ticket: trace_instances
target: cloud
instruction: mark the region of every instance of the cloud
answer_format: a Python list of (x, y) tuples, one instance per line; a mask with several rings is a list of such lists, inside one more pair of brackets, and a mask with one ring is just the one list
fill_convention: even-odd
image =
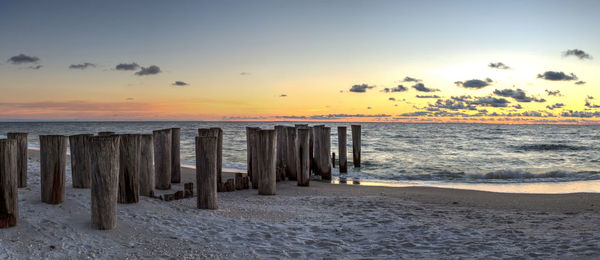
[(587, 83), (584, 81), (578, 81), (574, 83), (577, 85), (583, 85)]
[(545, 92), (546, 92), (548, 96), (562, 96), (561, 92), (559, 91), (561, 90), (551, 91), (546, 89)]
[(493, 93), (496, 95), (504, 97), (510, 97), (514, 99), (518, 102), (532, 102), (530, 101), (539, 102), (544, 102), (547, 100), (543, 99), (539, 99), (532, 97), (527, 96), (525, 92), (521, 89), (515, 89), (517, 90), (511, 89), (506, 89), (500, 90), (496, 89)]
[(571, 72), (569, 76), (563, 72), (547, 71), (542, 74), (538, 74), (537, 77), (543, 79), (553, 81), (565, 81), (576, 80), (578, 79), (576, 75), (572, 73)]
[(419, 79), (418, 79), (410, 77), (408, 77), (408, 76), (404, 78), (402, 82), (420, 82), (423, 80)]
[(521, 104), (516, 104), (518, 105), (514, 105), (513, 108), (518, 109), (522, 109), (523, 107), (522, 108)]
[(594, 112), (578, 111), (574, 111), (570, 110), (562, 113), (561, 116), (566, 117), (574, 117), (585, 118), (596, 117), (600, 117), (600, 112), (596, 111)]
[(278, 97), (287, 97), (287, 94), (282, 94)]
[(118, 70), (126, 70), (124, 71), (136, 70), (140, 67), (137, 63), (133, 62), (134, 63), (121, 63), (115, 66), (115, 69)]
[(262, 120), (267, 119), (267, 117), (259, 116), (225, 116), (224, 115), (223, 120)]
[(477, 97), (475, 101), (471, 101), (470, 104), (478, 105), (482, 106), (491, 107), (507, 107), (507, 106), (510, 102), (507, 100), (503, 98), (496, 98), (489, 96), (491, 97)]
[(350, 92), (361, 93), (362, 93), (366, 92), (367, 89), (371, 89), (375, 87), (374, 86), (370, 86), (366, 84), (360, 84), (358, 85), (353, 85), (349, 90)]
[(595, 99), (591, 96), (587, 96), (587, 98), (585, 100), (585, 107), (592, 108), (600, 108), (600, 105), (596, 105), (592, 104), (590, 100), (591, 100)]
[(142, 67), (140, 68), (142, 69), (134, 74), (140, 76), (149, 75), (154, 75), (160, 73), (161, 71), (159, 67), (155, 65), (152, 65), (148, 67)]
[(131, 101), (135, 99), (131, 97), (130, 97), (125, 99), (128, 101)]
[(189, 84), (185, 82), (181, 81), (176, 81), (171, 85), (174, 86), (188, 86)]
[(438, 99), (441, 97), (437, 95), (416, 95), (416, 98), (434, 98)]
[(563, 51), (563, 56), (566, 57), (570, 56), (574, 56), (580, 59), (580, 60), (587, 59), (592, 59), (594, 58), (587, 53), (582, 50), (576, 49), (571, 49), (573, 50), (568, 50), (564, 52)]
[(408, 90), (408, 88), (407, 88), (402, 85), (398, 85), (397, 87), (393, 88), (385, 88), (381, 91), (386, 93), (393, 92), (404, 92)]
[(241, 72), (240, 74), (241, 76), (245, 76), (252, 75), (248, 72)]
[(391, 115), (387, 114), (329, 114), (325, 115), (321, 115), (303, 116), (290, 115), (288, 116), (275, 116), (275, 118), (284, 119), (300, 119), (321, 120), (333, 120), (343, 118), (374, 118), (391, 117)]
[(392, 101), (396, 101), (397, 100), (393, 97), (389, 97), (388, 100)]
[(466, 88), (479, 89), (483, 88), (492, 84), (493, 82), (494, 81), (489, 78), (484, 79), (486, 80), (473, 79), (465, 81), (457, 81), (454, 83), (458, 86), (460, 86)]
[(34, 66), (30, 66), (28, 67), (29, 69), (38, 70), (44, 66), (40, 65), (36, 65)]
[(429, 109), (434, 108), (440, 109), (459, 110), (476, 110), (476, 107), (463, 101), (459, 101), (452, 99), (445, 99), (447, 100), (438, 99), (435, 104), (431, 104), (429, 105)]
[(427, 88), (423, 83), (422, 83), (418, 83), (412, 86), (412, 88), (413, 88), (420, 92), (436, 92), (440, 90), (438, 89)]
[(38, 57), (25, 55), (26, 54), (18, 54), (20, 55), (13, 56), (8, 59), (7, 62), (14, 64), (35, 63), (38, 62), (40, 59)]
[(512, 68), (508, 66), (501, 62), (495, 62), (497, 63), (491, 62), (493, 63), (489, 63), (488, 67), (496, 69), (500, 69), (505, 70), (511, 69)]
[(87, 69), (89, 67), (96, 67), (96, 65), (92, 63), (86, 62), (82, 64), (71, 64), (69, 67), (69, 69), (82, 69), (80, 70)]
[(372, 107), (367, 107), (367, 109), (372, 109)]
[(551, 110), (552, 110), (564, 107), (564, 104), (562, 103), (554, 103), (556, 104), (546, 106), (546, 108), (550, 109)]

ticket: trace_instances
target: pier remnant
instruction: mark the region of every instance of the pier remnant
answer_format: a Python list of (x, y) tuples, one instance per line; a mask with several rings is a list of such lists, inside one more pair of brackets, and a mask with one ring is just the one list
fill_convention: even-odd
[(361, 162), (361, 125), (351, 125), (352, 138), (353, 150), (353, 164), (355, 168), (360, 168)]
[(171, 159), (172, 139), (171, 135), (172, 131), (171, 129), (153, 130), (154, 157), (155, 173), (155, 189), (165, 190), (170, 189), (171, 185)]
[(257, 142), (258, 172), (258, 195), (275, 195), (276, 191), (276, 134), (275, 130), (259, 130), (257, 133)]
[(217, 209), (217, 157), (218, 137), (210, 136), (200, 136), (195, 138), (196, 166), (197, 198), (197, 208), (202, 209)]
[(12, 133), (7, 133), (7, 139), (15, 139), (17, 142), (17, 170), (18, 188), (22, 188), (27, 187), (27, 174), (28, 146), (28, 142), (27, 138), (29, 133), (18, 133), (14, 132)]
[(309, 134), (310, 128), (298, 128), (296, 135), (296, 147), (298, 159), (297, 170), (297, 186), (309, 186), (310, 172), (310, 162), (309, 151), (310, 147), (309, 140), (310, 142)]
[(258, 139), (257, 134), (260, 128), (254, 127), (246, 127), (247, 151), (247, 170), (250, 182), (253, 189), (258, 189), (258, 160), (257, 141)]
[(117, 205), (119, 185), (119, 169), (120, 137), (115, 135), (109, 136), (100, 136), (92, 137), (90, 143), (91, 165), (91, 220), (93, 228), (101, 230), (108, 230), (116, 228), (117, 212)]
[(313, 127), (314, 143), (313, 149), (314, 149), (315, 174), (320, 175), (322, 179), (327, 180), (331, 180), (331, 169), (330, 152), (331, 148), (330, 141), (330, 128), (322, 125)]
[(0, 139), (0, 229), (16, 226), (18, 217), (18, 169), (19, 171), (18, 162), (18, 141), (14, 139)]
[(41, 186), (41, 198), (42, 202), (50, 204), (59, 204), (64, 201), (65, 193), (65, 179), (66, 163), (67, 137), (62, 135), (39, 135), (40, 147), (40, 164)]
[(155, 177), (153, 161), (154, 156), (153, 147), (153, 134), (141, 134), (140, 155), (139, 180), (139, 193), (141, 196), (154, 197)]
[(181, 174), (180, 151), (180, 128), (171, 128), (171, 183), (181, 183)]
[(210, 128), (212, 135), (213, 136), (217, 137), (217, 186), (222, 185), (223, 181), (222, 180), (222, 166), (223, 136), (223, 130), (220, 128)]
[(347, 173), (347, 128), (344, 126), (338, 126), (338, 151), (339, 161), (338, 159), (339, 171), (341, 173)]
[(297, 170), (298, 158), (296, 148), (296, 127), (286, 127), (286, 140), (287, 138), (286, 147), (287, 149), (285, 153), (287, 157), (286, 160), (286, 178), (292, 181), (297, 180)]
[(133, 203), (137, 203), (139, 200), (139, 180), (141, 149), (141, 135), (137, 134), (120, 134), (119, 163), (119, 191), (118, 202), (126, 204)]
[(90, 144), (90, 138), (93, 137), (93, 134), (80, 134), (78, 135), (73, 135), (69, 136), (70, 156), (71, 162), (72, 184), (73, 188), (90, 188), (91, 183), (90, 179), (91, 173)]
[(282, 125), (275, 126), (277, 142), (276, 175), (276, 181), (284, 181), (286, 177), (286, 168), (287, 162), (286, 164), (287, 156), (287, 142), (288, 142), (286, 133), (286, 127)]

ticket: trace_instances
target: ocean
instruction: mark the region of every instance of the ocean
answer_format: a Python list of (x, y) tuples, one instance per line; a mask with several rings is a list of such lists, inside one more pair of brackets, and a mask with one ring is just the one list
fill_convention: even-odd
[[(219, 127), (224, 130), (223, 149), (223, 166), (227, 168), (246, 169), (246, 151), (245, 126), (272, 128), (276, 125), (293, 125), (298, 123), (323, 124), (332, 128), (331, 151), (338, 155), (337, 126), (347, 126), (349, 171), (341, 177), (364, 180), (374, 180), (386, 182), (447, 183), (532, 183), (600, 180), (600, 126), (578, 125), (506, 125), (484, 124), (437, 124), (379, 123), (362, 123), (362, 168), (352, 168), (352, 143), (349, 123), (317, 122), (203, 122), (199, 121), (147, 122), (121, 122), (0, 122), (0, 138), (8, 132), (28, 132), (30, 146), (39, 146), (38, 135), (49, 134), (69, 135), (105, 131), (113, 131), (119, 133), (150, 133), (154, 130), (175, 127), (181, 128), (181, 160), (183, 164), (195, 165), (194, 140), (198, 128)], [(334, 177), (340, 177), (337, 166), (333, 170)]]

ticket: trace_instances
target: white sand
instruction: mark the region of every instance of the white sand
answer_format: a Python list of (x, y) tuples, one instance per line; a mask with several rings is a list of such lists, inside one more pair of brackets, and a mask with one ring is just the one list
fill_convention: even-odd
[[(310, 187), (298, 187), (292, 182), (278, 184), (278, 196), (259, 196), (255, 189), (219, 194), (219, 211), (199, 210), (195, 208), (195, 198), (166, 202), (144, 197), (137, 204), (119, 205), (117, 229), (109, 231), (98, 231), (90, 228), (90, 189), (70, 189), (70, 167), (67, 167), (67, 186), (65, 202), (59, 205), (48, 205), (40, 202), (39, 163), (36, 152), (30, 152), (29, 187), (19, 191), (20, 218), (17, 227), (0, 230), (0, 259), (47, 258), (230, 258), (331, 258), (335, 259), (376, 258), (498, 258), (523, 256), (527, 258), (586, 257), (595, 258), (600, 256), (600, 194), (587, 193), (556, 195), (511, 194), (434, 188), (398, 188), (340, 185), (312, 182)], [(193, 171), (186, 168), (183, 172), (184, 181), (193, 180)]]

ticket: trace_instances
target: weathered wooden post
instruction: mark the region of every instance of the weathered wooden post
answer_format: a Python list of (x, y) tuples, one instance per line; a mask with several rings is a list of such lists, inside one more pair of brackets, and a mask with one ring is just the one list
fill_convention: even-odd
[(139, 182), (139, 191), (140, 195), (145, 196), (152, 197), (154, 196), (155, 178), (153, 162), (154, 155), (153, 150), (153, 134), (141, 134), (140, 157)]
[(27, 171), (28, 149), (28, 142), (27, 138), (29, 133), (7, 133), (7, 139), (13, 139), (17, 140), (17, 171), (18, 187), (21, 188), (27, 187)]
[(115, 132), (107, 131), (103, 131), (105, 132), (100, 132), (99, 131), (98, 136), (108, 136), (115, 135)]
[(330, 157), (330, 128), (322, 125), (318, 126), (315, 126), (313, 130), (314, 132), (314, 148), (315, 173), (321, 176), (322, 179), (327, 180), (331, 180), (331, 165), (329, 155)]
[(93, 134), (81, 134), (79, 135), (73, 135), (69, 136), (69, 140), (71, 160), (72, 184), (73, 188), (90, 188), (91, 182), (90, 178), (91, 174), (90, 144), (90, 138), (93, 137)]
[(213, 136), (217, 137), (217, 184), (219, 185), (223, 183), (222, 178), (222, 160), (223, 134), (223, 130), (220, 128), (211, 128), (209, 129)]
[(235, 172), (235, 189), (238, 190), (242, 190), (243, 188), (243, 174), (241, 172), (237, 172), (236, 174)]
[(197, 201), (197, 208), (202, 209), (217, 209), (217, 171), (216, 172), (217, 164), (217, 157), (218, 137), (210, 136), (200, 136), (195, 138), (196, 162)]
[(120, 137), (120, 142), (119, 180), (119, 191), (118, 202), (126, 204), (135, 203), (139, 202), (139, 182), (140, 184), (139, 176), (141, 149), (141, 135), (137, 134), (122, 134)]
[(154, 157), (155, 173), (155, 189), (166, 190), (170, 189), (171, 185), (171, 147), (172, 149), (171, 140), (172, 142), (171, 133), (171, 129), (153, 130)]
[(275, 126), (277, 142), (276, 175), (276, 181), (284, 181), (286, 177), (286, 168), (287, 162), (286, 164), (287, 156), (287, 141), (288, 143), (287, 136), (286, 127), (282, 125)]
[(361, 163), (361, 125), (351, 125), (352, 138), (353, 148), (353, 164), (355, 168), (359, 168)]
[(258, 138), (258, 131), (260, 131), (260, 128), (254, 127), (246, 127), (248, 154), (248, 173), (253, 189), (258, 189), (258, 180), (259, 176), (257, 170), (258, 172), (258, 153), (257, 149), (258, 145), (257, 146)]
[(39, 135), (40, 147), (40, 156), (41, 192), (41, 201), (50, 204), (58, 204), (63, 202), (65, 194), (65, 179), (66, 163), (67, 137), (60, 135)]
[(347, 173), (347, 142), (347, 128), (344, 126), (339, 126), (338, 129), (338, 137), (339, 169), (340, 173)]
[(314, 141), (315, 143), (314, 136), (314, 127), (309, 127), (309, 147), (310, 145), (309, 154), (310, 168), (312, 172), (313, 172), (316, 174), (315, 168), (314, 149)]
[(6, 228), (16, 226), (18, 217), (18, 177), (18, 141), (14, 139), (0, 139), (0, 228)]
[(115, 134), (110, 136), (96, 136), (91, 138), (90, 146), (91, 164), (91, 222), (93, 228), (101, 230), (107, 230), (116, 228), (117, 215), (117, 205), (119, 185), (119, 150), (120, 137)]
[(309, 151), (310, 147), (309, 140), (310, 142), (309, 134), (310, 128), (298, 128), (296, 135), (296, 147), (298, 159), (297, 168), (297, 186), (309, 186), (310, 172), (310, 162)]
[(331, 158), (331, 162), (332, 168), (335, 168), (335, 159), (336, 157), (335, 152), (332, 152)]
[(171, 128), (171, 183), (181, 183), (181, 174), (180, 151), (180, 128)]
[(275, 195), (276, 191), (276, 134), (275, 130), (259, 130), (257, 133), (256, 151), (258, 164), (258, 195)]
[(287, 149), (285, 153), (287, 155), (286, 162), (286, 177), (290, 180), (297, 180), (297, 172), (298, 158), (297, 154), (295, 141), (296, 137), (296, 127), (285, 127), (286, 131), (286, 135), (287, 141), (286, 147)]

